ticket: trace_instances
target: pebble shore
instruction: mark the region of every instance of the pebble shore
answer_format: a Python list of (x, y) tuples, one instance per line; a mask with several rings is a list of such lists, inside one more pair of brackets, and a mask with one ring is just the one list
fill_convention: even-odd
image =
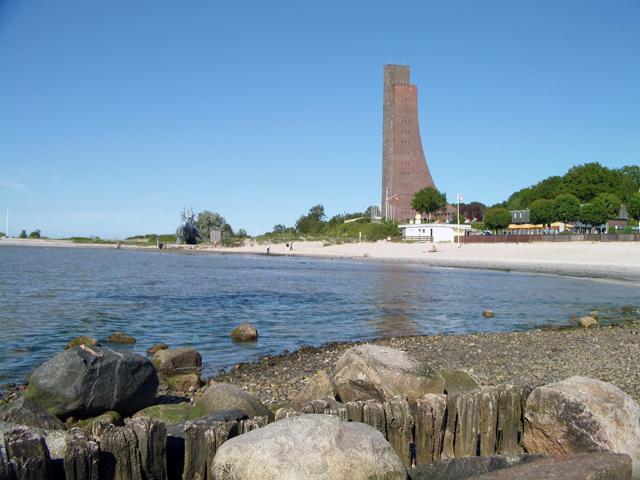
[[(558, 381), (574, 375), (587, 376), (613, 383), (640, 402), (640, 328), (640, 319), (621, 326), (604, 326), (587, 329), (575, 327), (557, 330), (540, 329), (523, 332), (425, 336), (386, 338), (369, 342), (404, 350), (438, 368), (459, 368), (468, 371), (481, 385), (524, 384), (536, 385)], [(238, 364), (229, 371), (216, 375), (212, 380), (234, 383), (258, 395), (264, 403), (273, 408), (285, 404), (302, 388), (309, 377), (322, 368), (333, 375), (336, 362), (343, 351), (359, 343), (331, 343), (317, 348), (305, 347), (294, 352), (262, 357), (258, 362)]]

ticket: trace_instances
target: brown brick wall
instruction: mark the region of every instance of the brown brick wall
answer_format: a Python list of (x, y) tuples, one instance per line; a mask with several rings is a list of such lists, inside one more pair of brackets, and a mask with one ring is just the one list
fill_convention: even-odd
[(410, 84), (409, 66), (385, 65), (384, 70), (383, 136), (383, 156), (381, 206), (383, 217), (386, 213), (385, 201), (388, 190), (390, 196), (395, 195), (389, 202), (389, 216), (397, 220), (411, 219), (415, 214), (410, 205), (413, 193), (427, 186), (435, 186), (427, 165), (422, 146), (418, 122), (417, 107), (417, 87)]

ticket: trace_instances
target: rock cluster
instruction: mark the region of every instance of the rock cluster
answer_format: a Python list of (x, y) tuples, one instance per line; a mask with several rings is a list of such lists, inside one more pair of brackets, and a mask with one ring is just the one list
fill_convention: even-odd
[(187, 348), (179, 348), (177, 349), (160, 349), (152, 356), (152, 362), (157, 371), (161, 381), (173, 392), (191, 392), (203, 385), (200, 376), (202, 365), (202, 359), (200, 354), (195, 349)]
[(609, 383), (580, 376), (537, 387), (517, 385), (481, 387), (466, 370), (436, 369), (427, 361), (405, 351), (377, 345), (360, 345), (347, 349), (337, 361), (335, 375), (318, 369), (286, 406), (273, 413), (257, 396), (236, 385), (216, 382), (195, 393), (191, 402), (153, 405), (159, 374), (165, 380), (198, 374), (203, 363), (197, 351), (189, 349), (160, 349), (151, 361), (133, 353), (82, 344), (63, 351), (33, 371), (25, 395), (0, 408), (0, 478), (52, 478), (55, 458), (62, 461), (67, 478), (180, 478), (252, 479), (283, 478), (335, 479), (404, 478), (417, 479), (510, 478), (628, 479), (640, 470), (640, 407), (630, 396)]

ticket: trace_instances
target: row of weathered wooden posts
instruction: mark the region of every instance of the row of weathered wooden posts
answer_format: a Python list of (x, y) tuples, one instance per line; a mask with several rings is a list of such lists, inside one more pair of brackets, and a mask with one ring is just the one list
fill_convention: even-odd
[[(183, 435), (167, 434), (164, 422), (148, 418), (132, 418), (122, 427), (99, 421), (94, 423), (90, 434), (76, 429), (68, 434), (64, 458), (52, 460), (42, 435), (25, 427), (20, 427), (5, 433), (5, 452), (0, 451), (0, 480), (17, 480), (35, 478), (65, 478), (69, 480), (124, 480), (211, 479), (213, 457), (220, 445), (230, 438), (264, 426), (269, 422), (266, 416), (243, 420), (209, 423), (194, 421), (185, 424)], [(521, 441), (524, 430), (523, 415), (526, 399), (532, 388), (519, 386), (485, 387), (484, 389), (454, 395), (428, 395), (410, 404), (403, 398), (397, 397), (385, 402), (367, 401), (349, 402), (343, 405), (323, 400), (316, 400), (304, 406), (301, 412), (285, 409), (277, 411), (275, 421), (302, 413), (317, 413), (335, 415), (345, 420), (367, 423), (381, 432), (408, 467), (453, 457), (501, 454), (509, 455), (522, 453)]]

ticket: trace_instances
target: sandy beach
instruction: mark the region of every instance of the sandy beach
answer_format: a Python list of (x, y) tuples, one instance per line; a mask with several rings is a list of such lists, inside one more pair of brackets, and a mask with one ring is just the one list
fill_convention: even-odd
[[(521, 244), (498, 243), (494, 244), (437, 244), (437, 252), (429, 253), (432, 244), (420, 243), (403, 243), (382, 241), (374, 243), (350, 243), (323, 246), (323, 242), (294, 242), (294, 251), (289, 251), (284, 244), (272, 244), (270, 250), (271, 254), (356, 259), (370, 259), (417, 263), (442, 267), (477, 268), (524, 271), (530, 272), (615, 279), (640, 282), (640, 242), (540, 242)], [(266, 245), (257, 245), (232, 248), (219, 248), (214, 251), (225, 252), (261, 254), (266, 253)]]
[[(391, 242), (328, 244), (318, 241), (295, 241), (292, 252), (283, 244), (272, 244), (270, 250), (271, 255), (304, 256), (322, 258), (370, 260), (402, 262), (440, 267), (495, 269), (629, 281), (640, 283), (640, 242), (538, 242), (518, 244), (502, 243), (457, 245), (445, 243), (437, 244), (437, 252), (428, 252), (433, 244)], [(266, 254), (267, 245), (249, 241), (245, 246), (238, 247), (184, 246), (168, 245), (165, 250), (233, 254)], [(114, 248), (115, 244), (81, 244), (63, 240), (36, 239), (1, 239), (0, 245), (15, 246), (62, 247), (83, 248)], [(122, 245), (122, 249), (156, 249), (152, 246)]]

